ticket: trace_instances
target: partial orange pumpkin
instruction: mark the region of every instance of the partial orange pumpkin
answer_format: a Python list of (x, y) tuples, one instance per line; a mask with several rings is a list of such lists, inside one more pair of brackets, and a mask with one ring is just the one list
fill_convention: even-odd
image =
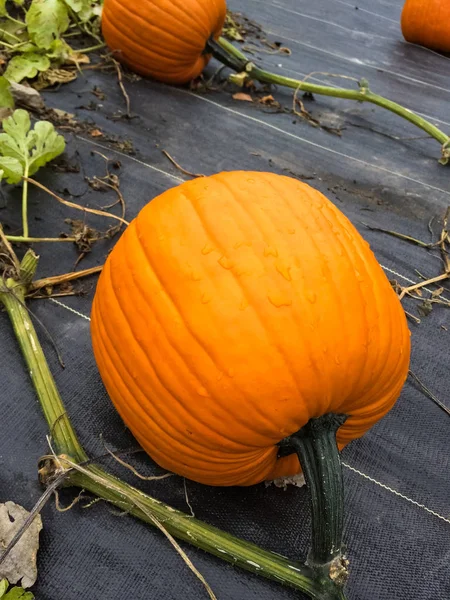
[(446, 52), (450, 52), (450, 0), (406, 0), (401, 15), (401, 27), (403, 35), (407, 41), (421, 45), (437, 51)]
[(209, 55), (204, 52), (208, 38), (219, 38), (226, 16), (226, 0), (104, 0), (102, 19), (102, 32), (107, 45), (114, 52), (115, 58), (128, 66), (137, 73), (168, 83), (177, 84), (186, 83), (200, 75), (210, 59)]
[(293, 178), (262, 172), (227, 172), (183, 183), (152, 200), (130, 224), (108, 258), (97, 287), (92, 312), (92, 342), (98, 368), (111, 399), (128, 427), (151, 457), (164, 468), (201, 483), (213, 485), (247, 485), (300, 472), (297, 455), (277, 458), (279, 441), (296, 432), (312, 418), (331, 412), (350, 415), (336, 436), (340, 448), (366, 432), (394, 406), (407, 376), (410, 356), (410, 336), (403, 308), (371, 249), (347, 218), (323, 194)]

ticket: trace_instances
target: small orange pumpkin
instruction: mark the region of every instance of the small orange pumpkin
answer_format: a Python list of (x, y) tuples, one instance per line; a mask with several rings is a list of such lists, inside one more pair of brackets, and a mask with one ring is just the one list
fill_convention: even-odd
[(105, 0), (102, 15), (102, 33), (109, 48), (114, 52), (117, 59), (141, 75), (151, 77), (163, 82), (182, 85), (200, 75), (210, 59), (210, 55), (205, 54), (205, 46), (210, 37), (219, 38), (226, 16), (226, 0), (136, 0)]
[(450, 0), (406, 0), (401, 15), (401, 27), (404, 38), (409, 42), (419, 44), (434, 50), (444, 52), (450, 52)]
[(96, 361), (107, 390), (120, 415), (145, 450), (160, 466), (196, 481), (212, 485), (250, 485), (267, 479), (296, 474), (300, 469), (296, 454), (279, 458), (277, 444), (312, 419), (328, 413), (345, 413), (349, 417), (336, 433), (339, 447), (361, 436), (393, 407), (407, 376), (410, 353), (410, 337), (403, 308), (368, 244), (344, 215), (323, 194), (293, 178), (262, 172), (228, 172), (190, 181), (163, 193), (143, 208), (124, 233), (109, 256), (98, 283), (92, 310), (92, 341)]

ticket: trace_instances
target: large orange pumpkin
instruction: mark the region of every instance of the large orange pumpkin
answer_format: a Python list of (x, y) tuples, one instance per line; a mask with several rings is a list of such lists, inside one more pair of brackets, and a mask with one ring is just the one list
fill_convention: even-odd
[(164, 82), (175, 84), (183, 84), (200, 75), (211, 57), (204, 50), (209, 37), (218, 38), (222, 29), (226, 15), (226, 0), (105, 0), (102, 17), (102, 32), (107, 44), (115, 53), (116, 58), (141, 75), (148, 76)]
[(337, 432), (339, 448), (362, 435), (393, 407), (407, 376), (410, 353), (410, 336), (402, 306), (369, 246), (345, 216), (321, 193), (293, 178), (261, 172), (228, 172), (183, 183), (154, 199), (134, 219), (109, 256), (98, 283), (92, 311), (92, 341), (96, 360), (108, 393), (127, 426), (154, 460), (166, 469), (202, 483), (214, 485), (250, 485), (264, 480), (300, 472), (297, 455), (277, 458), (277, 443), (300, 429), (311, 418), (330, 413), (347, 413), (348, 419)]
[(425, 46), (431, 49), (444, 52), (450, 52), (450, 0), (406, 0), (401, 16), (401, 27), (403, 35), (407, 41)]

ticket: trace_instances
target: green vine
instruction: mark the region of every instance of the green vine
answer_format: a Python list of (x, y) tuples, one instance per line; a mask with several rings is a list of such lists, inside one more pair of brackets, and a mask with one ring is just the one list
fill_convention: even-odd
[(259, 82), (284, 86), (295, 90), (314, 94), (372, 103), (398, 115), (424, 131), (441, 144), (441, 156), (439, 162), (445, 166), (450, 160), (450, 136), (445, 133), (422, 117), (397, 103), (372, 92), (366, 80), (360, 81), (357, 90), (319, 85), (304, 81), (297, 80), (272, 73), (258, 66), (224, 37), (220, 37), (217, 41), (211, 38), (207, 43), (206, 51), (210, 53), (218, 60), (238, 73), (238, 78), (231, 76), (231, 81), (238, 81), (241, 85), (247, 80), (254, 80)]

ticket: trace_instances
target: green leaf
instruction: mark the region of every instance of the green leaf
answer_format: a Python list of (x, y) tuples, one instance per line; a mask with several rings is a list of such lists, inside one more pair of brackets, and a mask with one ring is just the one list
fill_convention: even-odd
[(34, 130), (36, 135), (35, 147), (32, 151), (29, 172), (30, 177), (40, 168), (64, 152), (65, 148), (65, 140), (63, 136), (58, 134), (51, 123), (46, 121), (40, 121), (36, 123)]
[(10, 85), (8, 81), (4, 76), (0, 76), (0, 107), (5, 108), (14, 108), (14, 100), (12, 95), (10, 91)]
[(15, 56), (10, 60), (7, 68), (3, 76), (8, 80), (18, 83), (25, 78), (33, 78), (37, 75), (39, 71), (46, 71), (50, 66), (50, 59), (46, 56), (32, 52), (30, 52)]
[[(6, 3), (7, 0), (0, 0), (0, 17), (4, 17), (7, 16)], [(25, 0), (13, 0), (13, 2), (17, 5), (23, 5), (24, 1)]]
[(34, 595), (30, 592), (25, 591), (22, 587), (12, 587), (7, 594), (3, 596), (1, 600), (34, 600)]
[(83, 22), (89, 21), (92, 17), (96, 16), (100, 16), (102, 7), (100, 2), (92, 2), (92, 0), (64, 0), (66, 4), (72, 11), (76, 13), (79, 19)]
[(3, 120), (4, 133), (0, 134), (0, 169), (4, 171), (3, 177), (5, 177), (8, 183), (19, 183), (26, 170), (30, 176), (37, 172), (39, 168), (55, 158), (65, 150), (65, 140), (63, 136), (57, 133), (53, 125), (46, 121), (38, 121), (32, 130), (28, 112), (22, 109), (18, 109), (9, 117)]
[(34, 600), (34, 596), (31, 592), (27, 592), (21, 587), (11, 587), (8, 592), (9, 584), (8, 579), (4, 579), (0, 581), (0, 600)]
[(27, 139), (31, 124), (30, 118), (28, 112), (22, 109), (17, 109), (11, 116), (5, 119), (2, 124), (4, 133), (0, 134), (0, 154), (3, 156), (16, 158), (20, 161), (25, 161), (28, 157), (28, 152), (29, 154)]
[(5, 178), (8, 184), (16, 184), (20, 182), (24, 173), (23, 167), (21, 163), (18, 159), (10, 157), (0, 157), (0, 180)]
[(69, 27), (69, 14), (67, 6), (63, 0), (33, 0), (26, 16), (26, 21), (27, 27), (30, 37), (37, 46), (44, 49), (49, 48), (54, 40), (59, 38)]

